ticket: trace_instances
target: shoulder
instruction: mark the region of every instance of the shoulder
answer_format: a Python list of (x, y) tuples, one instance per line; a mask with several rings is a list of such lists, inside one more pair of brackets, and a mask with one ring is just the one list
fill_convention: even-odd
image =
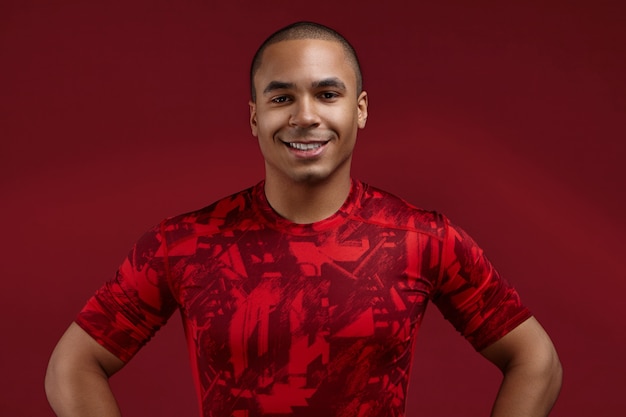
[(426, 210), (416, 206), (402, 198), (388, 192), (364, 183), (361, 183), (363, 187), (363, 193), (360, 206), (357, 214), (362, 221), (388, 227), (394, 229), (398, 229), (428, 234), (439, 239), (443, 239), (447, 231), (449, 223), (446, 217), (442, 214), (436, 211)]
[(168, 243), (171, 244), (199, 234), (210, 235), (244, 227), (252, 222), (256, 212), (253, 208), (254, 194), (255, 190), (260, 185), (256, 185), (220, 199), (202, 208), (164, 219), (158, 227)]

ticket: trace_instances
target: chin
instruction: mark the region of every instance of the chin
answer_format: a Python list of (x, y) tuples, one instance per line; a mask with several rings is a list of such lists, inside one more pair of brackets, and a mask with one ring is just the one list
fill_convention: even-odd
[(350, 176), (349, 170), (350, 164), (342, 165), (333, 168), (320, 166), (311, 166), (300, 171), (295, 170), (290, 177), (294, 182), (303, 185), (322, 185), (340, 179), (344, 176), (345, 169), (347, 168), (347, 176)]
[(320, 169), (322, 167), (307, 167), (308, 169), (297, 170), (287, 173), (287, 177), (293, 182), (299, 184), (316, 184), (323, 183), (334, 177), (335, 172), (329, 172), (328, 170)]
[(316, 185), (321, 184), (325, 182), (329, 179), (329, 175), (323, 175), (316, 173), (307, 173), (292, 177), (292, 180), (297, 183), (303, 185), (307, 184), (312, 185)]

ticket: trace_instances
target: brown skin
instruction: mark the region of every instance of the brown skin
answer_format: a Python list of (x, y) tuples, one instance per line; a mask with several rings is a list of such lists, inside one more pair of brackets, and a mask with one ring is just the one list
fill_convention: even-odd
[[(261, 65), (255, 75), (254, 80), (257, 96), (256, 101), (250, 103), (250, 123), (253, 135), (257, 137), (265, 162), (265, 191), (269, 202), (276, 211), (284, 217), (297, 223), (310, 223), (321, 220), (335, 213), (347, 198), (350, 188), (350, 166), (358, 129), (365, 127), (367, 116), (367, 92), (357, 92), (356, 74), (346, 57), (341, 45), (334, 41), (305, 39), (285, 41), (270, 45), (264, 52)], [(306, 152), (294, 150), (285, 144), (293, 142), (321, 144), (319, 149)]]
[(555, 349), (548, 335), (535, 318), (531, 317), (496, 342), (480, 352), (486, 358), (500, 368), (504, 377), (492, 411), (491, 417), (534, 417), (547, 416), (558, 396), (562, 381), (562, 367)]
[[(343, 49), (336, 42), (319, 40), (292, 40), (271, 45), (265, 51), (260, 68), (254, 78), (258, 98), (250, 104), (250, 123), (253, 135), (257, 137), (265, 161), (267, 198), (274, 209), (286, 218), (298, 223), (309, 223), (321, 220), (335, 213), (347, 198), (350, 188), (350, 165), (358, 129), (365, 127), (368, 101), (367, 93), (356, 91), (356, 74), (345, 57)], [(562, 370), (556, 352), (547, 334), (534, 318), (530, 318), (501, 339), (482, 351), (482, 355), (501, 369), (504, 378), (493, 408), (492, 417), (540, 417), (548, 414), (560, 390)], [(91, 416), (120, 416), (119, 410), (108, 384), (108, 378), (125, 366), (122, 362), (100, 345), (77, 325), (73, 323), (60, 340), (51, 357), (46, 377), (46, 392), (51, 405), (59, 417)], [(293, 149), (287, 143), (299, 142), (298, 147), (310, 147), (306, 150)]]
[(45, 389), (50, 405), (58, 416), (116, 417), (121, 415), (108, 383), (108, 378), (124, 366), (123, 362), (103, 347), (76, 324), (72, 323), (59, 341), (50, 358), (45, 380)]

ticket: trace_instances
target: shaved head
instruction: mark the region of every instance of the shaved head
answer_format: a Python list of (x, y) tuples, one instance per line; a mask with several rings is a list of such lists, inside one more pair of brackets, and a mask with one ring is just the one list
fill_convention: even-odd
[(323, 25), (312, 22), (303, 21), (294, 23), (279, 30), (268, 37), (261, 45), (255, 54), (250, 69), (250, 88), (252, 101), (256, 101), (256, 90), (254, 84), (254, 76), (262, 63), (263, 55), (266, 48), (271, 45), (282, 41), (308, 39), (316, 39), (337, 42), (342, 46), (349, 64), (353, 67), (356, 75), (357, 85), (357, 95), (362, 91), (362, 76), (360, 66), (356, 52), (350, 43), (340, 34), (336, 31)]

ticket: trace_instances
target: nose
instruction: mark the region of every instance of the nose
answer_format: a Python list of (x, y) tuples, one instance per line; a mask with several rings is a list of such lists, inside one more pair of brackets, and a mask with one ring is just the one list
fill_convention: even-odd
[(307, 128), (318, 126), (320, 121), (319, 118), (314, 100), (310, 98), (302, 98), (295, 103), (292, 107), (289, 124), (294, 127)]

